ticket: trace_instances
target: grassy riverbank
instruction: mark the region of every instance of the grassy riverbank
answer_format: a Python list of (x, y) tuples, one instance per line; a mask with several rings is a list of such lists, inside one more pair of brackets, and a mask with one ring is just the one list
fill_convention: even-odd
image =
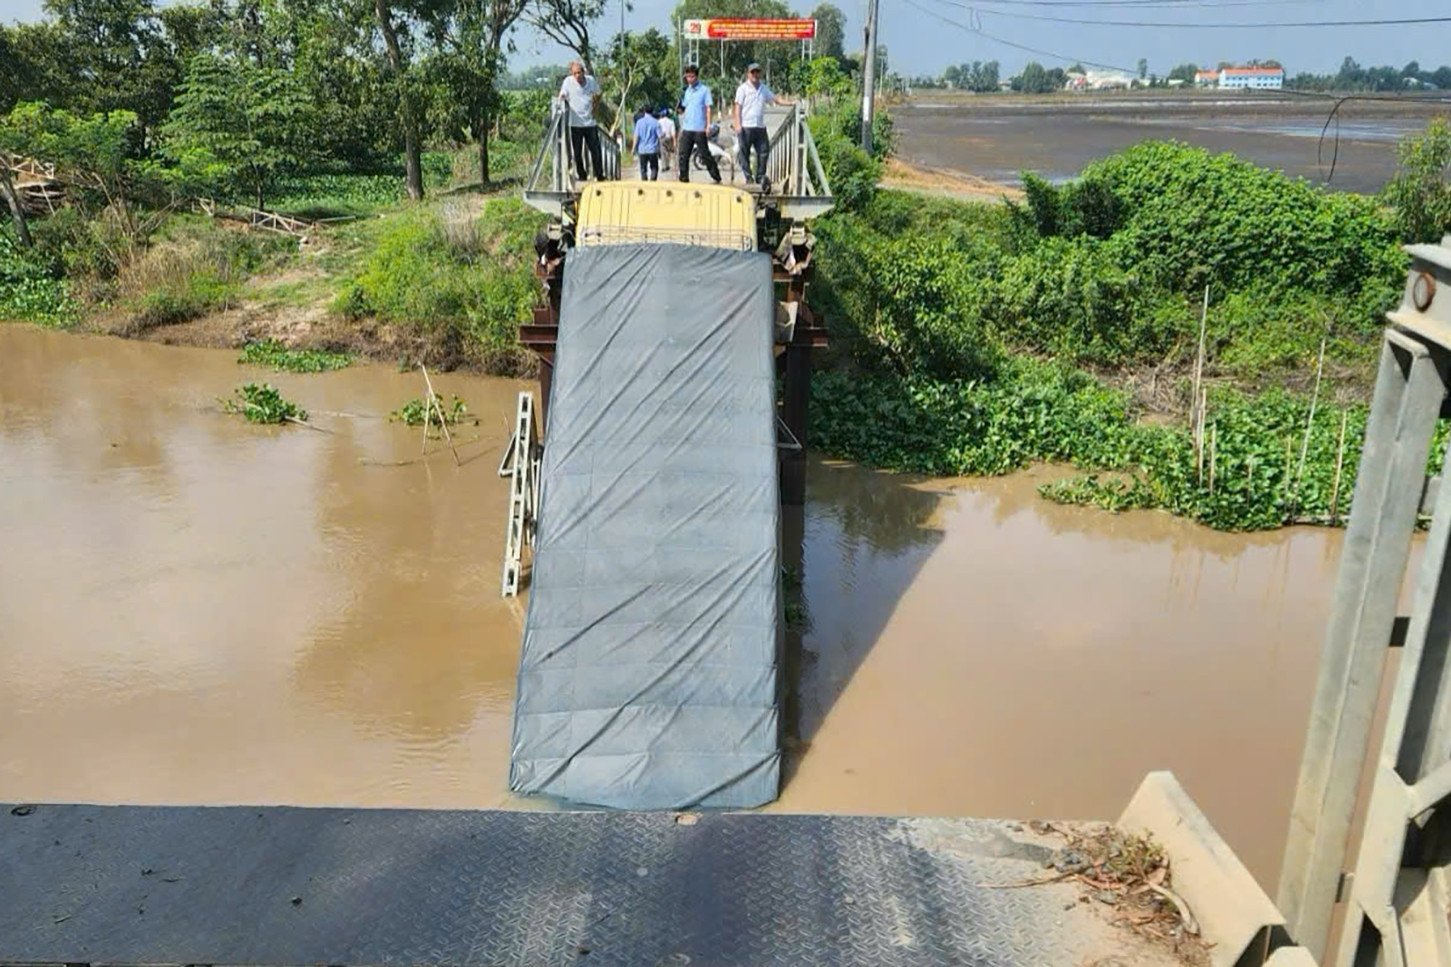
[(269, 339), (293, 347), (507, 374), (530, 372), (533, 363), (517, 344), (514, 327), (526, 318), (538, 292), (531, 273), (533, 235), (544, 219), (518, 201), (519, 173), (528, 159), (520, 146), (504, 141), (495, 146), (495, 162), (508, 165), (491, 190), (479, 190), (468, 151), (427, 156), (430, 194), (422, 203), (407, 202), (396, 174), (317, 174), (286, 183), (273, 205), (279, 213), (313, 222), (304, 239), (249, 228), (237, 220), (187, 211), (149, 213), (156, 223), (139, 242), (125, 240), (102, 217), (85, 220), (72, 207), (32, 221), (33, 248), (21, 249), (9, 227), (0, 230), (0, 316), (53, 326), (182, 344), (236, 347)]
[[(881, 191), (818, 224), (819, 299), (835, 325), (836, 368), (816, 384), (814, 443), (831, 453), (884, 467), (938, 474), (996, 474), (1044, 460), (1074, 463), (1085, 474), (1044, 487), (1048, 498), (1115, 509), (1160, 508), (1227, 530), (1339, 521), (1348, 510), (1384, 311), (1397, 302), (1407, 262), (1399, 244), (1417, 227), (1396, 199), (1333, 194), (1237, 159), (1173, 143), (1145, 143), (1093, 165), (1064, 187), (1027, 177), (1024, 201), (993, 205)], [(1430, 178), (1399, 198), (1444, 199), (1443, 157)], [(1202, 395), (1192, 390), (1202, 354)]]

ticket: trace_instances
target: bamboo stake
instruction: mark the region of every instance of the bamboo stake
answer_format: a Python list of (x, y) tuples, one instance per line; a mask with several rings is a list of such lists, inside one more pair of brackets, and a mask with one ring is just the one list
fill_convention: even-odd
[(423, 425), (423, 430), (421, 452), (423, 455), (427, 455), (427, 449), (428, 431), (431, 423), (432, 413), (431, 399), (425, 401), (425, 421)]
[(1293, 437), (1285, 437), (1286, 451), (1284, 462), (1284, 494), (1287, 498), (1290, 493), (1293, 480), (1291, 472), (1291, 468), (1293, 457)]
[(1206, 284), (1205, 288), (1193, 381), (1191, 409), (1191, 424), (1195, 429), (1194, 443), (1197, 463), (1202, 467), (1202, 451), (1203, 447), (1201, 393), (1207, 329), (1207, 314), (1209, 303), (1210, 286)]
[(1210, 458), (1208, 488), (1210, 495), (1213, 495), (1215, 482), (1217, 459), (1217, 422), (1210, 425), (1210, 436), (1209, 440)]
[(461, 462), (447, 425), (447, 420), (438, 397), (433, 388), (425, 366), (420, 361), (420, 368), (424, 376), (427, 388), (429, 403), (425, 408), (427, 412), (431, 408), (437, 409), (440, 424), (445, 438), (453, 454), (456, 466), (461, 466)]
[(1335, 474), (1332, 487), (1330, 520), (1333, 525), (1338, 520), (1338, 499), (1342, 477), (1345, 440), (1348, 418), (1348, 410), (1344, 410), (1342, 416), (1337, 453)]
[(1316, 376), (1298, 466), (1295, 477), (1295, 489), (1296, 499), (1298, 504), (1299, 487), (1307, 459), (1308, 449), (1321, 385), (1325, 355), (1328, 338), (1328, 333), (1322, 339), (1317, 365)]

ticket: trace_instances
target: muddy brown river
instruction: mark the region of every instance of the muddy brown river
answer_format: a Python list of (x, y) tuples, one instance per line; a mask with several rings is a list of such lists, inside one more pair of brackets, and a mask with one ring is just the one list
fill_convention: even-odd
[[(460, 429), (462, 467), (441, 447), (420, 458), (420, 432), (388, 421), (386, 413), (423, 391), (419, 375), (367, 364), (325, 375), (274, 374), (236, 365), (234, 353), (0, 327), (0, 800), (536, 808), (506, 791), (509, 724), (523, 606), (498, 596), (506, 487), (495, 473), (519, 381), (438, 375), (438, 391), (462, 395), (481, 422)], [(1310, 528), (1231, 537), (1156, 513), (1115, 515), (1045, 503), (1034, 490), (1048, 469), (986, 481), (922, 481), (815, 460), (805, 512), (787, 516), (787, 559), (799, 559), (804, 609), (800, 660), (791, 662), (791, 752), (779, 810), (1061, 818), (1114, 817), (1146, 770), (1172, 768), (1264, 883), (1275, 878), (1340, 535)], [(317, 428), (250, 426), (215, 403), (241, 382), (264, 378), (311, 411)]]

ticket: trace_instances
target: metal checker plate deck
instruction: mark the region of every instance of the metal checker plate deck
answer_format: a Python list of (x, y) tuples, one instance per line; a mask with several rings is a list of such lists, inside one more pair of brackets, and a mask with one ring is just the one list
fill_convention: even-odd
[(1048, 848), (1014, 839), (1011, 824), (982, 820), (921, 820), (840, 816), (707, 813), (680, 821), (669, 813), (460, 811), (42, 805), (0, 811), (0, 960), (6, 963), (492, 965), (1035, 965), (1080, 963), (1062, 892), (988, 887), (1039, 875)]

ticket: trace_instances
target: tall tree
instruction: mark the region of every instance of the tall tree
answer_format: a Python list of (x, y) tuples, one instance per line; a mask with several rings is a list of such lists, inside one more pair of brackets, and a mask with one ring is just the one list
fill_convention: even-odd
[(412, 70), (411, 51), (405, 51), (400, 35), (392, 0), (374, 0), (374, 10), (378, 28), (383, 40), (389, 75), (398, 106), (397, 110), (404, 148), (406, 190), (412, 200), (421, 200), (424, 193), (422, 173), (423, 100), (418, 81)]
[(675, 59), (670, 40), (657, 29), (652, 28), (642, 33), (623, 33), (615, 36), (601, 70), (601, 81), (607, 105), (614, 113), (611, 134), (627, 130), (635, 107), (642, 103), (657, 108), (671, 101), (674, 93)]
[(430, 12), (431, 30), (440, 53), (438, 68), (444, 79), (448, 103), (462, 115), (462, 121), (478, 147), (481, 185), (487, 186), (491, 181), (489, 151), (490, 133), (502, 107), (499, 83), (504, 64), (506, 38), (525, 10), (529, 0), (445, 0)]
[(260, 65), (249, 58), (205, 53), (197, 55), (188, 67), (185, 82), (163, 131), (166, 153), (177, 162), (185, 177), (229, 196), (245, 192), (260, 210), (265, 207), (267, 193), (282, 174), (306, 167), (313, 158), (314, 117), (305, 91), (288, 70)]
[(1139, 80), (1144, 80), (1148, 77), (1149, 63), (1146, 58), (1140, 58), (1137, 63), (1137, 72)]
[(574, 52), (589, 74), (595, 74), (595, 48), (591, 32), (593, 26), (604, 15), (606, 0), (532, 0), (524, 15), (527, 22), (556, 42)]
[(816, 21), (816, 36), (814, 44), (814, 52), (816, 56), (842, 57), (844, 51), (845, 15), (840, 8), (830, 3), (821, 3), (811, 12), (810, 17)]
[(1191, 62), (1178, 65), (1171, 70), (1167, 76), (1169, 80), (1179, 80), (1189, 83), (1193, 83), (1199, 70), (1198, 65)]
[(72, 79), (64, 105), (85, 114), (125, 110), (135, 113), (141, 125), (143, 140), (146, 130), (163, 120), (170, 105), (171, 90), (177, 78), (176, 65), (169, 59), (160, 22), (152, 0), (45, 0), (45, 7), (59, 31), (63, 59)]
[(1012, 85), (1014, 90), (1025, 93), (1047, 93), (1056, 89), (1049, 72), (1040, 62), (1032, 61), (1027, 64), (1021, 74), (1012, 80)]

